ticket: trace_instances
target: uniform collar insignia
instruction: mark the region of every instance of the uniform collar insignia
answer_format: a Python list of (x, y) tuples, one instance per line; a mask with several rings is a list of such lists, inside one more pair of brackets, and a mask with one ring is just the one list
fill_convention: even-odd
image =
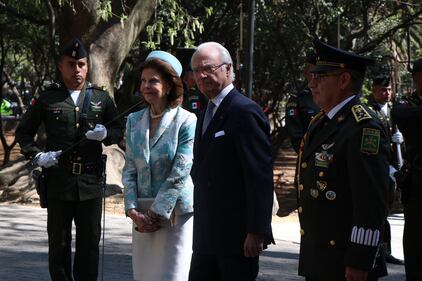
[(327, 150), (334, 146), (335, 143), (331, 143), (329, 144), (322, 144), (321, 146), (323, 150)]

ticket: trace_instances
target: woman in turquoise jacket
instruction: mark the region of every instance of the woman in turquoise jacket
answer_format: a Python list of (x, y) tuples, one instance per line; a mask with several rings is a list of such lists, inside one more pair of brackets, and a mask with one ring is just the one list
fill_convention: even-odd
[(192, 250), (193, 192), (193, 185), (190, 175), (193, 157), (193, 144), (196, 122), (196, 116), (180, 107), (183, 97), (183, 86), (180, 77), (182, 67), (179, 61), (169, 53), (161, 51), (153, 51), (148, 56), (141, 68), (141, 93), (149, 106), (128, 116), (126, 128), (126, 161), (123, 171), (122, 179), (124, 186), (125, 211), (134, 223), (132, 239), (133, 243), (133, 271), (135, 280), (174, 281), (187, 280)]

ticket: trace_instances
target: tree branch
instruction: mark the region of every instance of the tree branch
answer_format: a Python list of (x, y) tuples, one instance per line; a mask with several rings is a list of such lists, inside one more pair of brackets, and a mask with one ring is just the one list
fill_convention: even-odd
[(4, 10), (10, 15), (16, 18), (27, 20), (32, 23), (38, 25), (46, 25), (50, 22), (47, 20), (42, 20), (27, 14), (22, 14), (20, 13), (13, 7), (8, 6), (7, 4), (2, 1), (0, 1), (0, 10)]

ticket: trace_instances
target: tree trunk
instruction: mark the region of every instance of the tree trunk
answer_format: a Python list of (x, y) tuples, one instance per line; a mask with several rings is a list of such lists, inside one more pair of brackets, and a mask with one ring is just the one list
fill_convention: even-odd
[[(84, 0), (74, 1), (74, 8), (66, 7), (63, 19), (60, 24), (61, 37), (63, 43), (74, 37), (82, 38), (89, 50), (90, 67), (89, 74), (89, 80), (93, 83), (106, 89), (113, 98), (114, 91), (114, 84), (119, 68), (132, 47), (139, 34), (143, 29), (155, 10), (156, 0), (138, 0), (130, 11), (127, 18), (122, 26), (119, 18), (114, 17), (105, 22), (101, 21), (96, 6), (98, 1), (94, 0)], [(121, 9), (115, 2), (112, 10), (114, 14), (118, 14)]]

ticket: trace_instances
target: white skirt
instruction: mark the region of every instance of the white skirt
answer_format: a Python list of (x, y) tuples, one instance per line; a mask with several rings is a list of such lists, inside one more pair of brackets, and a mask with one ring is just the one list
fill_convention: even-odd
[(135, 230), (134, 231), (135, 223), (132, 232), (132, 263), (134, 280), (141, 281), (187, 281), (188, 279), (190, 264), (192, 253), (193, 219), (193, 213), (190, 214), (176, 215), (173, 227), (161, 228), (157, 231), (152, 233), (141, 233)]

